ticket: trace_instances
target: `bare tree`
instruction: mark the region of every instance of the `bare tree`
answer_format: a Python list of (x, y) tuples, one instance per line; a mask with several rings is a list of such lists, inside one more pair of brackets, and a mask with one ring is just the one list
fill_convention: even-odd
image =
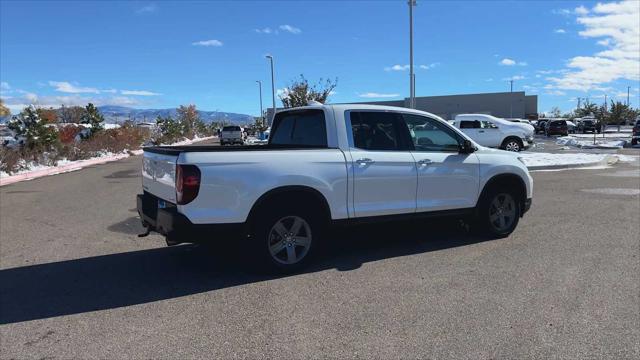
[(288, 108), (308, 105), (309, 101), (316, 101), (324, 104), (337, 86), (337, 78), (332, 82), (329, 78), (324, 83), (322, 77), (315, 85), (310, 85), (301, 73), (299, 80), (293, 80), (287, 88), (279, 96), (282, 103), (285, 108)]

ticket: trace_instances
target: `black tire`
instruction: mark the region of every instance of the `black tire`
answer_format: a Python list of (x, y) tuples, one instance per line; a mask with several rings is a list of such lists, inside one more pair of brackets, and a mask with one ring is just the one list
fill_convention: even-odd
[[(270, 272), (289, 273), (299, 271), (307, 265), (318, 251), (325, 228), (322, 218), (318, 213), (304, 206), (272, 203), (273, 206), (266, 206), (256, 214), (257, 218), (251, 235), (252, 245), (252, 256), (263, 270)], [(294, 231), (298, 220), (302, 220), (299, 231), (295, 234), (288, 232), (289, 238), (281, 237), (280, 233), (277, 229), (279, 222), (288, 231)], [(290, 251), (294, 252), (295, 262), (289, 262)], [(273, 255), (270, 249), (283, 247)], [(308, 240), (308, 247), (303, 246), (303, 238)], [(279, 245), (283, 243), (287, 245)]]
[(518, 152), (523, 150), (524, 146), (521, 139), (514, 137), (507, 137), (503, 142), (500, 148), (504, 150), (509, 151)]
[[(522, 210), (519, 196), (512, 191), (507, 189), (503, 189), (499, 187), (494, 187), (487, 190), (483, 195), (479, 202), (476, 212), (476, 217), (474, 222), (474, 228), (479, 234), (488, 236), (492, 238), (501, 238), (510, 235), (518, 225)], [(500, 202), (500, 198), (504, 199), (505, 208), (509, 204), (509, 209), (504, 209), (500, 212), (495, 206), (495, 201)], [(508, 223), (501, 227), (501, 221)], [(513, 202), (507, 202), (509, 196)], [(503, 220), (500, 220), (500, 215), (502, 215)]]

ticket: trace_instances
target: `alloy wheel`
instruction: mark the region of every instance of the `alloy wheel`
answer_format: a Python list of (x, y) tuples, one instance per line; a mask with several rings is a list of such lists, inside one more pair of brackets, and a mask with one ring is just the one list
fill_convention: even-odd
[(303, 218), (296, 216), (286, 216), (277, 221), (272, 227), (268, 235), (268, 243), (269, 253), (275, 261), (282, 264), (291, 265), (300, 262), (308, 253), (311, 246), (312, 238), (311, 228), (307, 222)]
[(511, 195), (506, 193), (502, 193), (497, 195), (496, 195), (490, 205), (489, 212), (489, 221), (494, 228), (500, 232), (506, 231), (510, 229), (516, 219), (517, 214), (517, 210), (515, 201)]

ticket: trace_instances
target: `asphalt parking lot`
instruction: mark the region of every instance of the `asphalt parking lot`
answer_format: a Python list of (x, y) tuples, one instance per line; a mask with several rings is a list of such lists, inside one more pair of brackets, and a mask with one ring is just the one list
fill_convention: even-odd
[(637, 359), (640, 355), (640, 186), (640, 163), (621, 163), (607, 169), (534, 172), (534, 204), (513, 235), (505, 239), (487, 240), (470, 236), (454, 222), (401, 223), (351, 229), (333, 233), (326, 251), (311, 268), (300, 274), (280, 277), (255, 274), (236, 252), (221, 246), (184, 245), (167, 248), (160, 236), (136, 237), (141, 229), (135, 213), (135, 195), (140, 191), (139, 156), (126, 160), (2, 187), (0, 191), (0, 344), (1, 358), (306, 358), (310, 357), (337, 358), (594, 358)]

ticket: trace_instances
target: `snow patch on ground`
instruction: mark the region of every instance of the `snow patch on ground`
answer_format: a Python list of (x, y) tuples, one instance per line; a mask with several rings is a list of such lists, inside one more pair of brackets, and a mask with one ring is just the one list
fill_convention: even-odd
[(574, 136), (558, 137), (555, 144), (561, 145), (589, 149), (595, 148), (600, 149), (618, 149), (623, 148), (626, 143), (626, 140), (611, 140), (607, 141), (602, 139), (596, 139), (595, 145), (593, 140), (584, 140), (577, 138)]
[(519, 155), (523, 160), (527, 167), (555, 166), (570, 165), (595, 164), (604, 160), (609, 156), (605, 154), (566, 153), (557, 154), (553, 153), (527, 152), (521, 152)]

